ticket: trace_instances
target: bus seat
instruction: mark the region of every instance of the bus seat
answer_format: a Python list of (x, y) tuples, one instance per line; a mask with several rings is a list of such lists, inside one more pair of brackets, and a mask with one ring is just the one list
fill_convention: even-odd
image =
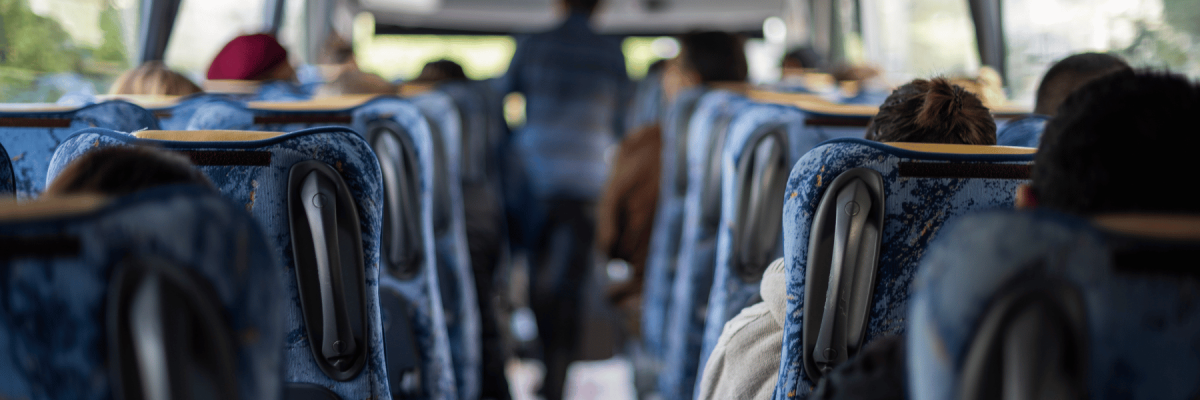
[[(145, 143), (187, 155), (227, 197), (246, 208), (264, 227), (285, 267), (282, 271), (290, 300), (286, 313), (289, 327), (285, 349), (285, 380), (290, 386), (325, 387), (343, 399), (392, 397), (387, 370), (388, 359), (406, 352), (385, 352), (380, 307), (380, 237), (383, 209), (382, 174), (369, 146), (358, 134), (346, 128), (320, 128), (290, 133), (234, 131), (146, 131), (131, 135), (104, 130), (84, 130), (62, 144), (49, 173), (54, 176), (67, 162), (94, 148)], [(416, 374), (429, 380), (412, 386), (437, 393), (442, 365), (448, 362), (448, 347), (435, 322), (440, 322), (440, 309), (432, 309), (427, 291), (410, 298), (413, 329), (423, 366)], [(289, 396), (305, 390), (289, 388)], [(391, 371), (400, 375), (409, 371)]]
[(157, 122), (150, 112), (134, 104), (122, 101), (110, 101), (77, 108), (71, 107), (59, 107), (43, 109), (5, 109), (0, 106), (0, 145), (8, 151), (16, 181), (16, 194), (19, 199), (29, 199), (37, 196), (44, 189), (46, 182), (46, 173), (51, 157), (59, 143), (78, 130), (90, 127), (97, 127), (127, 132), (158, 128)]
[(665, 355), (668, 340), (665, 336), (667, 315), (671, 294), (682, 226), (683, 198), (686, 191), (686, 159), (684, 155), (687, 127), (699, 99), (707, 90), (701, 86), (681, 91), (668, 106), (662, 122), (662, 163), (659, 196), (647, 259), (641, 328), (643, 341), (648, 357), (659, 363)]
[(1050, 117), (1042, 115), (1030, 115), (1025, 117), (1011, 120), (1004, 124), (997, 133), (997, 144), (1003, 146), (1012, 146), (1038, 148), (1040, 142), (1040, 138)]
[(11, 159), (4, 147), (0, 144), (0, 196), (11, 196), (15, 197), (16, 186), (16, 182)]
[[(361, 135), (369, 139), (364, 130), (375, 121), (393, 120), (390, 116), (409, 112), (415, 108), (418, 120), (402, 119), (404, 125), (391, 124), (397, 132), (403, 131), (410, 135), (430, 135), (433, 178), (430, 182), (433, 193), (431, 205), (436, 256), (432, 257), (436, 261), (445, 320), (450, 333), (457, 374), (462, 381), (458, 385), (470, 393), (478, 387), (471, 382), (478, 379), (481, 351), (478, 304), (475, 300), (474, 279), (470, 266), (462, 214), (461, 188), (458, 183), (458, 148), (460, 125), (458, 109), (445, 93), (430, 91), (408, 99), (400, 99), (394, 96), (356, 95), (324, 98), (303, 102), (252, 102), (244, 104), (231, 102), (210, 103), (197, 111), (188, 125), (189, 130), (216, 129), (239, 129), (259, 131), (289, 131), (325, 126), (353, 127)], [(380, 111), (372, 113), (362, 113), (368, 108)]]
[(718, 189), (720, 198), (710, 215), (716, 234), (716, 256), (709, 290), (705, 293), (708, 306), (702, 327), (704, 336), (697, 367), (697, 376), (702, 376), (703, 370), (725, 324), (744, 308), (758, 301), (761, 276), (767, 265), (782, 255), (782, 200), (788, 172), (800, 157), (819, 143), (830, 139), (863, 136), (862, 118), (824, 115), (785, 105), (755, 103), (742, 111), (735, 124), (724, 153), (716, 158), (722, 175), (732, 178), (722, 182)]
[(1200, 392), (1200, 355), (1193, 350), (1200, 339), (1200, 315), (1194, 311), (1198, 274), (1189, 262), (1200, 254), (1200, 217), (1184, 215), (1109, 215), (1087, 220), (1043, 210), (995, 212), (963, 218), (929, 249), (914, 285), (908, 323), (909, 394), (921, 399), (988, 398), (1078, 398), (1187, 399)]
[(465, 399), (479, 398), (482, 367), (482, 329), (473, 268), (471, 264), (466, 232), (461, 181), (463, 145), (463, 127), (461, 114), (452, 97), (440, 90), (432, 90), (407, 99), (421, 110), (428, 122), (434, 158), (434, 238), (436, 244), (439, 279), (451, 343), (451, 348), (460, 396)]
[(636, 84), (632, 100), (626, 113), (625, 130), (629, 132), (642, 126), (657, 123), (661, 120), (665, 100), (662, 85), (663, 71), (649, 72), (649, 73)]
[[(805, 398), (824, 373), (853, 355), (867, 343), (883, 336), (904, 334), (909, 288), (925, 249), (946, 222), (966, 213), (994, 208), (1012, 208), (1016, 187), (1027, 182), (1034, 149), (1014, 147), (909, 143), (883, 143), (847, 138), (828, 141), (807, 152), (794, 166), (789, 177), (783, 207), (783, 254), (787, 275), (787, 314), (776, 398)], [(826, 303), (829, 298), (839, 299), (836, 305)]]
[(683, 168), (687, 181), (682, 201), (683, 205), (681, 228), (673, 280), (670, 289), (670, 300), (666, 313), (665, 349), (662, 372), (659, 376), (658, 390), (667, 399), (690, 399), (695, 379), (695, 368), (702, 338), (702, 330), (714, 256), (716, 226), (710, 224), (712, 209), (719, 206), (719, 186), (722, 178), (719, 169), (714, 171), (713, 164), (724, 147), (731, 122), (739, 109), (749, 103), (741, 94), (714, 88), (700, 97), (688, 125), (686, 151), (675, 153), (687, 158)]
[[(5, 294), (0, 308), (0, 397), (30, 399), (174, 398), (181, 399), (278, 399), (281, 395), (285, 330), (283, 286), (278, 270), (278, 263), (262, 230), (243, 208), (210, 191), (189, 185), (154, 188), (119, 198), (89, 196), (40, 199), (19, 204), (10, 201), (0, 205), (0, 291)], [(162, 356), (156, 359), (139, 357), (143, 352)]]

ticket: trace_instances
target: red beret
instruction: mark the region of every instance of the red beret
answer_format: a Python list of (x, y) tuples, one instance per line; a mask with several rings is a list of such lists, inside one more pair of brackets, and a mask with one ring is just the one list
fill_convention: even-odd
[(287, 62), (287, 52), (272, 35), (264, 34), (238, 36), (225, 45), (214, 59), (207, 73), (207, 80), (244, 80), (251, 79), (269, 70), (283, 62)]

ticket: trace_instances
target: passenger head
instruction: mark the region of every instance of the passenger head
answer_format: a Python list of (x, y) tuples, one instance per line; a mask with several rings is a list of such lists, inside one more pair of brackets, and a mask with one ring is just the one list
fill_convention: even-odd
[(149, 61), (120, 75), (110, 88), (109, 93), (116, 95), (147, 95), (184, 96), (201, 92), (200, 88), (184, 76), (167, 68), (161, 61)]
[(143, 146), (130, 146), (126, 147), (109, 147), (89, 152), (70, 163), (44, 191), (43, 196), (59, 196), (77, 194), (96, 194), (114, 196), (119, 196), (158, 186), (177, 184), (194, 184), (216, 190), (207, 177), (193, 166), (188, 159), (178, 154)]
[(397, 86), (377, 75), (355, 69), (349, 69), (341, 73), (332, 81), (321, 85), (316, 92), (313, 97), (317, 98), (347, 95), (374, 94), (396, 94), (398, 90)]
[(430, 62), (425, 65), (418, 77), (413, 80), (416, 82), (428, 82), (432, 83), (448, 81), (463, 81), (468, 80), (463, 69), (460, 65), (453, 61), (444, 59), (436, 61)]
[(1007, 102), (1002, 78), (996, 70), (987, 66), (980, 67), (977, 77), (959, 77), (951, 79), (951, 83), (960, 86), (974, 94), (980, 98), (985, 106), (990, 108), (1002, 105)]
[(288, 53), (272, 35), (266, 34), (255, 34), (236, 37), (224, 46), (214, 59), (207, 73), (207, 80), (243, 80), (262, 81), (285, 80), (290, 81), (296, 79), (296, 73), (288, 61)]
[(568, 13), (580, 14), (591, 17), (599, 6), (600, 0), (561, 0), (561, 5)]
[(357, 65), (353, 45), (336, 33), (331, 33), (329, 37), (325, 42), (318, 60), (319, 64), (334, 65)]
[(915, 80), (895, 90), (880, 107), (879, 111), (872, 119), (866, 130), (866, 139), (882, 142), (909, 142), (980, 145), (996, 145), (996, 125), (990, 112), (976, 95), (941, 78), (930, 80)]
[(1090, 82), (1067, 97), (1056, 115), (1047, 125), (1033, 164), (1031, 185), (1018, 193), (1019, 205), (1044, 207), (1081, 216), (1092, 216), (1108, 213), (1200, 213), (1200, 203), (1187, 193), (1191, 181), (1187, 177), (1194, 168), (1194, 149), (1200, 148), (1200, 135), (1196, 135), (1195, 115), (1200, 115), (1200, 86), (1182, 76), (1168, 73), (1122, 71)]
[(781, 67), (786, 70), (789, 69), (806, 69), (811, 70), (821, 68), (820, 56), (810, 47), (800, 47), (785, 54), (781, 62)]
[(663, 82), (665, 95), (669, 99), (673, 99), (675, 94), (689, 87), (718, 82), (743, 82), (747, 79), (748, 69), (742, 39), (730, 33), (711, 31), (686, 34), (680, 37), (681, 50), (678, 56), (668, 62)]
[(1090, 81), (1114, 72), (1132, 70), (1122, 59), (1112, 55), (1096, 53), (1084, 53), (1068, 57), (1056, 63), (1047, 71), (1037, 91), (1035, 113), (1051, 116), (1055, 116), (1060, 105), (1068, 95), (1086, 84)]

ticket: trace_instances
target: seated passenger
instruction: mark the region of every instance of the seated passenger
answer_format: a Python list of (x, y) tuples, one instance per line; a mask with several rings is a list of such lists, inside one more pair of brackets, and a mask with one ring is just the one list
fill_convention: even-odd
[(332, 80), (319, 86), (314, 94), (315, 98), (360, 94), (395, 94), (398, 90), (397, 86), (375, 74), (362, 71), (358, 66), (354, 51), (350, 44), (335, 35), (326, 46), (328, 50), (324, 57), (326, 61), (333, 64), (335, 69)]
[[(289, 96), (299, 98), (306, 97), (296, 85), (296, 72), (288, 60), (288, 53), (273, 35), (266, 34), (238, 36), (225, 45), (213, 60), (207, 72), (206, 91), (222, 93), (257, 94), (266, 89), (269, 93), (259, 97), (268, 97)], [(284, 93), (274, 93), (281, 87)]]
[(426, 64), (417, 78), (413, 79), (413, 82), (424, 82), (433, 83), (447, 81), (464, 81), (468, 79), (463, 69), (458, 63), (445, 59), (434, 61)]
[(184, 96), (202, 92), (200, 88), (183, 75), (168, 69), (162, 61), (149, 61), (120, 75), (110, 87), (109, 93), (115, 95), (149, 95), (172, 96)]
[(976, 77), (958, 77), (950, 79), (950, 83), (960, 86), (977, 95), (986, 107), (991, 108), (1005, 104), (1007, 100), (1004, 90), (1003, 80), (995, 69), (987, 66), (981, 66)]
[[(760, 292), (763, 302), (748, 307), (727, 323), (703, 371), (699, 399), (770, 399), (775, 389), (782, 350), (783, 330), (786, 317), (786, 278), (782, 258), (768, 267), (760, 284)], [(916, 80), (897, 89), (888, 97), (867, 129), (866, 139), (881, 142), (903, 142), (988, 145), (995, 143), (995, 123), (989, 111), (976, 95), (941, 78), (929, 80)]]
[(998, 133), (998, 142), (1002, 145), (1032, 147), (1037, 147), (1047, 119), (1056, 115), (1058, 108), (1066, 97), (1076, 90), (1093, 80), (1115, 72), (1131, 71), (1130, 67), (1118, 57), (1099, 53), (1084, 53), (1068, 57), (1056, 63), (1048, 70), (1038, 88), (1034, 115), (1009, 122), (1002, 131)]
[[(628, 333), (635, 335), (641, 331), (637, 322), (641, 320), (641, 296), (644, 285), (645, 265), (648, 255), (658, 197), (662, 147), (661, 129), (657, 123), (636, 128), (625, 136), (617, 150), (617, 155), (597, 208), (597, 225), (596, 238), (597, 248), (609, 258), (626, 260), (631, 270), (630, 279), (608, 288), (608, 300), (623, 312)], [(665, 96), (669, 99), (687, 87), (725, 82), (745, 82), (747, 75), (747, 66), (741, 40), (733, 35), (721, 32), (703, 32), (684, 35), (680, 39), (682, 49), (679, 55), (666, 63), (662, 83)]]
[(153, 187), (176, 184), (193, 184), (216, 190), (210, 180), (185, 157), (179, 154), (144, 146), (134, 147), (110, 147), (88, 152), (71, 162), (48, 186), (42, 196), (59, 196), (85, 194), (95, 194), (113, 196), (122, 196)]

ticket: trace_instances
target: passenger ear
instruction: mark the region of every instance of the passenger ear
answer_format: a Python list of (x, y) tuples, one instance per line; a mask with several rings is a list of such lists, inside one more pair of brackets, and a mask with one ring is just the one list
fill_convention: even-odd
[(1016, 190), (1015, 203), (1015, 209), (1032, 209), (1037, 207), (1037, 199), (1036, 195), (1032, 189), (1028, 184), (1020, 184)]

